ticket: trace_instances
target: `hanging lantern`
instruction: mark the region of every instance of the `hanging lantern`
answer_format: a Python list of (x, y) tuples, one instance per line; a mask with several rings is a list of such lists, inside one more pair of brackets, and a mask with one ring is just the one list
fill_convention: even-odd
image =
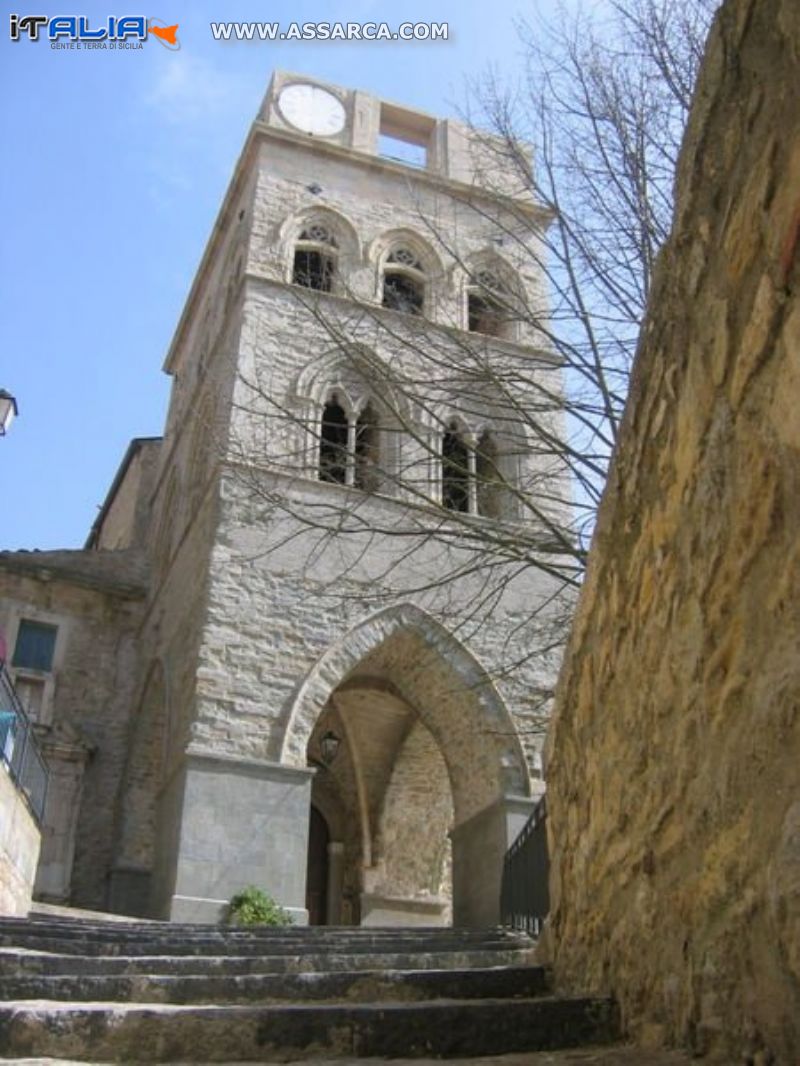
[(322, 761), (326, 767), (330, 766), (336, 758), (341, 742), (339, 737), (329, 729), (321, 738), (319, 744), (319, 748)]

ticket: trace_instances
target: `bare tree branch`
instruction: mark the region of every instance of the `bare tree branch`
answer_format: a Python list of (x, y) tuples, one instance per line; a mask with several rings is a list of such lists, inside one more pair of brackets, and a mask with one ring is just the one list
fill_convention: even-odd
[[(328, 293), (328, 268), (294, 286), (272, 282), (302, 313), (304, 334), (313, 350), (334, 356), (328, 389), (315, 398), (273, 392), (269, 367), (242, 373), (237, 393), (238, 433), (231, 470), (275, 530), (268, 550), (283, 550), (295, 540), (313, 535), (312, 559), (348, 537), (354, 546), (340, 573), (354, 572), (386, 537), (395, 541), (368, 593), (336, 584), (330, 595), (393, 596), (393, 577), (423, 545), (434, 546), (436, 564), (420, 571), (415, 589), (403, 583), (402, 593), (449, 589), (465, 632), (486, 625), (509, 588), (530, 568), (548, 576), (553, 592), (514, 628), (500, 672), (510, 676), (532, 647), (556, 654), (568, 620), (571, 591), (580, 584), (593, 521), (623, 410), (631, 366), (657, 255), (672, 222), (674, 166), (715, 0), (613, 0), (611, 18), (603, 23), (564, 14), (556, 24), (518, 24), (527, 64), (523, 85), (510, 87), (490, 72), (473, 83), (466, 118), (484, 131), (482, 147), (503, 179), (494, 196), (465, 195), (458, 207), (514, 267), (521, 284), (475, 267), (443, 225), (420, 205), (419, 226), (442, 259), (467, 279), (470, 320), (430, 321), (418, 313), (413, 283), (392, 281), (392, 305), (385, 308), (344, 286)], [(359, 401), (335, 429), (332, 421), (351, 391)], [(424, 277), (432, 301), (442, 278)], [(471, 602), (458, 602), (458, 590), (469, 583)]]

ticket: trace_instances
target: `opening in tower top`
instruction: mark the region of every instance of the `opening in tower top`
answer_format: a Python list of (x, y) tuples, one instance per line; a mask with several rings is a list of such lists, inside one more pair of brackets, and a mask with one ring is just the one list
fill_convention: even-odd
[(429, 151), (435, 127), (435, 120), (425, 115), (400, 108), (390, 104), (382, 103), (380, 111), (380, 121), (378, 143), (378, 154), (384, 158), (410, 166), (423, 169), (429, 165)]

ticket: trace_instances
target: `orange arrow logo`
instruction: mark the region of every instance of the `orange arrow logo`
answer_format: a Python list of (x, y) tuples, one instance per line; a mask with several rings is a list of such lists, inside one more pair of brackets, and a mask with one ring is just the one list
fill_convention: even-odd
[(177, 42), (176, 36), (179, 24), (163, 27), (156, 26), (151, 23), (149, 26), (149, 32), (170, 44), (174, 46)]

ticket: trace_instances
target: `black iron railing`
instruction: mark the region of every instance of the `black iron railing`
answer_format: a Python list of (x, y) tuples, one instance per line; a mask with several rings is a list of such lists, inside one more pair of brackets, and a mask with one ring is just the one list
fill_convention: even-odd
[(40, 751), (31, 722), (18, 696), (4, 663), (0, 661), (0, 759), (20, 793), (24, 796), (32, 813), (39, 825), (43, 819), (49, 776), (47, 765)]
[(549, 910), (549, 894), (548, 887), (549, 861), (546, 833), (546, 798), (542, 797), (517, 838), (506, 853), (503, 872), (501, 895), (502, 924), (539, 936)]

